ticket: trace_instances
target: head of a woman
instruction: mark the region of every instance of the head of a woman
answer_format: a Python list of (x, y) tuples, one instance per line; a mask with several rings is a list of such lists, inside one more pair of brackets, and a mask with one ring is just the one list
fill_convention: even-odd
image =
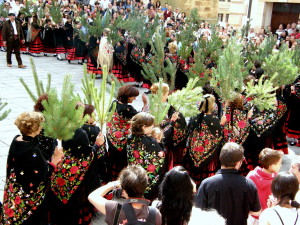
[(199, 109), (201, 112), (206, 113), (211, 113), (213, 110), (215, 106), (215, 98), (214, 96), (210, 94), (203, 95), (204, 99), (201, 103)]
[[(162, 102), (166, 102), (167, 99), (169, 94), (170, 89), (168, 84), (164, 83), (162, 85)], [(152, 84), (152, 85), (150, 89), (152, 94), (158, 94), (160, 84), (159, 83), (156, 83)]]
[(131, 133), (134, 135), (141, 135), (145, 134), (146, 135), (150, 135), (154, 126), (154, 116), (153, 116), (150, 114), (145, 112), (141, 112), (137, 114), (131, 119)]
[(41, 112), (24, 112), (23, 113), (19, 115), (15, 121), (15, 124), (18, 128), (23, 136), (33, 136), (33, 137), (39, 134), (42, 128), (42, 124), (44, 121), (45, 120)]
[(141, 166), (133, 165), (132, 165), (125, 168), (120, 172), (119, 178), (121, 186), (121, 187), (126, 193), (128, 197), (142, 198), (146, 189), (148, 184), (148, 180), (147, 173)]
[(278, 202), (277, 204), (281, 206), (290, 205), (293, 207), (295, 207), (299, 208), (299, 204), (298, 203), (294, 201), (296, 195), (299, 189), (299, 183), (297, 178), (294, 174), (285, 172), (282, 172), (277, 175), (273, 180), (271, 186), (271, 190), (274, 197), (277, 198)]
[(37, 112), (42, 112), (44, 111), (44, 107), (42, 103), (44, 101), (42, 100), (48, 101), (48, 95), (46, 94), (42, 94), (38, 99), (35, 105), (34, 106), (34, 111)]
[(234, 109), (238, 109), (242, 110), (243, 108), (243, 96), (240, 94), (238, 94), (235, 98), (234, 100), (230, 101), (228, 105), (232, 110)]
[(128, 103), (132, 103), (136, 98), (139, 94), (139, 90), (135, 87), (132, 85), (125, 85), (121, 87), (118, 92), (117, 100), (124, 104)]
[(187, 171), (181, 166), (175, 167), (166, 174), (160, 186), (160, 196), (162, 203), (160, 209), (162, 216), (162, 224), (174, 224), (183, 225), (189, 221), (193, 204), (193, 198), (194, 198), (192, 181)]

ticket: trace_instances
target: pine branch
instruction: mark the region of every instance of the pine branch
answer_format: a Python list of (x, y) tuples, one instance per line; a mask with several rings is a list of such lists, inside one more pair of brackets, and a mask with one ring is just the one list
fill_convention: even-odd
[(244, 78), (242, 70), (244, 64), (241, 56), (242, 46), (239, 42), (239, 45), (234, 37), (229, 42), (223, 53), (220, 57), (218, 63), (218, 69), (213, 68), (213, 70), (211, 82), (211, 86), (215, 86), (215, 90), (224, 101), (229, 100), (234, 100), (237, 94), (241, 92)]
[(93, 99), (92, 94), (94, 87), (95, 89), (94, 83), (95, 85), (95, 75), (91, 75), (87, 73), (87, 67), (85, 63), (84, 65), (84, 77), (80, 80), (82, 81), (82, 85), (81, 89), (85, 97), (84, 102), (84, 103), (88, 104), (93, 105)]
[(8, 103), (4, 102), (2, 102), (1, 98), (0, 100), (0, 121), (4, 120), (8, 115), (11, 111), (11, 109), (6, 110), (2, 112), (2, 111), (4, 108), (5, 107), (6, 107)]
[(196, 87), (198, 80), (199, 82), (199, 77), (194, 79), (190, 79), (187, 85), (187, 87), (175, 92), (168, 97), (168, 103), (174, 107), (178, 112), (182, 113), (184, 117), (191, 117), (195, 116), (199, 114), (199, 110), (197, 106), (197, 102), (201, 101), (203, 98), (203, 92), (202, 87)]
[(111, 103), (114, 96), (115, 89), (115, 85), (113, 80), (112, 82), (112, 86), (110, 92), (109, 102), (106, 101), (106, 92), (107, 80), (108, 72), (107, 65), (103, 65), (102, 68), (103, 74), (103, 78), (101, 84), (101, 88), (99, 89), (95, 87), (96, 88), (89, 88), (92, 92), (92, 96), (94, 100), (94, 104), (95, 108), (97, 114), (96, 115), (97, 120), (100, 124), (101, 131), (102, 129), (103, 131), (104, 124), (110, 121), (114, 112), (115, 112), (116, 104), (114, 103), (112, 107), (109, 108), (109, 104)]
[(246, 89), (247, 99), (248, 97), (252, 98), (251, 103), (257, 107), (260, 111), (265, 110), (274, 109), (275, 107), (276, 98), (276, 94), (275, 92), (278, 87), (273, 87), (273, 83), (269, 80), (265, 79), (265, 75), (261, 76), (258, 82), (258, 84), (254, 85), (253, 82), (248, 82)]
[(71, 76), (65, 76), (61, 92), (60, 100), (56, 89), (52, 88), (48, 94), (48, 101), (44, 100), (42, 103), (45, 109), (43, 112), (45, 119), (44, 128), (46, 136), (56, 139), (65, 141), (70, 139), (74, 136), (75, 130), (81, 127), (85, 123), (88, 118), (88, 116), (83, 117), (84, 106), (81, 106), (77, 109), (75, 109), (77, 105), (79, 99), (74, 96), (74, 86), (71, 82)]
[[(273, 82), (274, 86), (280, 86), (290, 84), (296, 79), (297, 75), (298, 68), (293, 64), (292, 60), (293, 56), (293, 52), (288, 49), (285, 49), (285, 50), (274, 53), (267, 58), (266, 59), (264, 68), (266, 76), (267, 74), (271, 79), (272, 83)], [(277, 73), (278, 75), (275, 74)]]
[(168, 102), (164, 103), (162, 103), (163, 91), (162, 93), (163, 80), (161, 77), (159, 80), (159, 85), (158, 89), (157, 94), (151, 94), (149, 98), (150, 103), (149, 104), (149, 113), (155, 117), (154, 125), (157, 126), (159, 126), (165, 118), (167, 114), (170, 107), (170, 105)]
[(46, 92), (45, 92), (43, 83), (42, 82), (39, 78), (37, 74), (35, 64), (32, 58), (30, 58), (30, 63), (32, 68), (32, 72), (34, 80), (37, 97), (25, 82), (23, 78), (21, 76), (19, 79), (22, 84), (26, 90), (33, 102), (36, 103), (38, 98), (43, 94), (48, 93), (51, 87), (51, 76), (49, 73), (47, 76), (47, 85)]

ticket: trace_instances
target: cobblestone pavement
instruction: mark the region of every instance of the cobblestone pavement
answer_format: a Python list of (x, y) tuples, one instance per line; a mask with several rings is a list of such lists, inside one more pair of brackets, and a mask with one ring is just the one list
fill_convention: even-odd
[[(23, 64), (28, 66), (24, 69), (17, 68), (17, 63), (13, 54), (13, 65), (11, 69), (6, 66), (6, 53), (0, 51), (0, 97), (3, 101), (8, 102), (7, 110), (9, 107), (12, 111), (6, 119), (0, 122), (0, 198), (2, 201), (3, 194), (4, 182), (6, 174), (6, 160), (10, 143), (15, 135), (20, 133), (14, 123), (15, 118), (21, 113), (25, 111), (31, 111), (33, 108), (33, 103), (19, 80), (21, 76), (33, 91), (35, 88), (31, 67), (29, 61), (30, 55), (22, 55)], [(82, 95), (80, 87), (81, 87), (81, 79), (83, 75), (83, 67), (77, 64), (77, 62), (70, 64), (66, 61), (58, 61), (55, 57), (51, 56), (46, 57), (41, 55), (41, 56), (33, 58), (36, 66), (36, 69), (40, 79), (46, 84), (47, 78), (47, 74), (51, 72), (52, 78), (52, 86), (60, 90), (62, 85), (64, 75), (68, 74), (72, 75), (72, 81), (75, 85), (75, 91)], [(300, 153), (300, 148), (290, 146), (290, 153), (284, 157), (282, 170), (286, 170), (289, 167), (291, 159)], [(139, 110), (142, 107), (141, 94), (134, 103), (134, 107)], [(97, 218), (95, 224), (103, 224)], [(100, 83), (100, 80), (96, 80), (97, 83)]]

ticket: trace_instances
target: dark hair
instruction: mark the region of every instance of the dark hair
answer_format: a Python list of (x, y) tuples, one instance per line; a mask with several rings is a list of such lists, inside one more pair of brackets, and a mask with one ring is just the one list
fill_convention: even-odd
[(37, 112), (42, 112), (44, 111), (44, 107), (42, 103), (43, 99), (44, 100), (48, 101), (48, 95), (46, 94), (42, 94), (38, 99), (35, 105), (34, 106), (34, 111)]
[(241, 94), (238, 94), (234, 100), (229, 102), (229, 106), (231, 110), (238, 109), (242, 110), (244, 109), (243, 104), (243, 98)]
[(254, 65), (256, 68), (260, 68), (261, 66), (261, 61), (257, 60), (254, 62)]
[(236, 143), (232, 142), (228, 142), (222, 147), (219, 158), (222, 166), (229, 167), (235, 167), (237, 162), (243, 160), (244, 156), (244, 148), (240, 145)]
[(259, 160), (263, 168), (267, 169), (272, 165), (277, 163), (281, 158), (283, 154), (283, 152), (281, 151), (275, 150), (268, 148), (266, 148), (262, 150), (259, 155)]
[(132, 165), (123, 169), (120, 173), (119, 178), (121, 185), (122, 189), (125, 190), (129, 197), (136, 197), (140, 198), (143, 197), (143, 196), (148, 184), (148, 180), (147, 173), (141, 166), (133, 165)]
[(274, 196), (275, 197), (279, 200), (278, 204), (281, 206), (284, 204), (289, 204), (293, 207), (299, 208), (299, 203), (297, 203), (294, 199), (299, 189), (299, 183), (297, 177), (293, 174), (285, 172), (282, 172), (277, 175), (273, 180), (271, 185), (271, 189)]
[(194, 197), (193, 192), (193, 187), (190, 176), (186, 170), (181, 166), (175, 167), (166, 174), (160, 186), (160, 195), (162, 203), (160, 207), (160, 211), (162, 216), (162, 224), (174, 225), (172, 224), (182, 225), (188, 222), (190, 218), (193, 205), (193, 201)]
[(143, 130), (143, 126), (149, 127), (150, 126), (154, 124), (154, 116), (153, 116), (150, 114), (145, 112), (141, 112), (137, 114), (131, 119), (131, 133), (134, 135), (140, 135), (144, 134)]
[(95, 107), (92, 105), (88, 104), (84, 104), (84, 109), (83, 116), (87, 115), (92, 116), (93, 111), (94, 113)]
[(123, 103), (128, 103), (128, 98), (131, 97), (135, 96), (135, 97), (139, 95), (139, 92), (137, 88), (132, 85), (125, 85), (120, 88), (118, 93), (117, 100)]

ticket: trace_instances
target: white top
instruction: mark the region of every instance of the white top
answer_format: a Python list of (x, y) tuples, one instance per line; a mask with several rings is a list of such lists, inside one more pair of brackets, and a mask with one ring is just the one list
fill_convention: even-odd
[(297, 213), (299, 214), (298, 217), (296, 224), (296, 225), (300, 225), (300, 215), (299, 210), (298, 210), (295, 208), (288, 208), (282, 207), (277, 205), (277, 206), (270, 208), (265, 209), (261, 214), (259, 218), (259, 224), (262, 225), (282, 225), (282, 223), (279, 217), (275, 211), (274, 212), (274, 208), (278, 213), (280, 216), (282, 220), (284, 225), (294, 225), (297, 217)]
[(15, 35), (19, 34), (17, 33), (16, 22), (14, 21), (12, 23), (11, 21), (13, 28), (14, 32), (14, 36)]

